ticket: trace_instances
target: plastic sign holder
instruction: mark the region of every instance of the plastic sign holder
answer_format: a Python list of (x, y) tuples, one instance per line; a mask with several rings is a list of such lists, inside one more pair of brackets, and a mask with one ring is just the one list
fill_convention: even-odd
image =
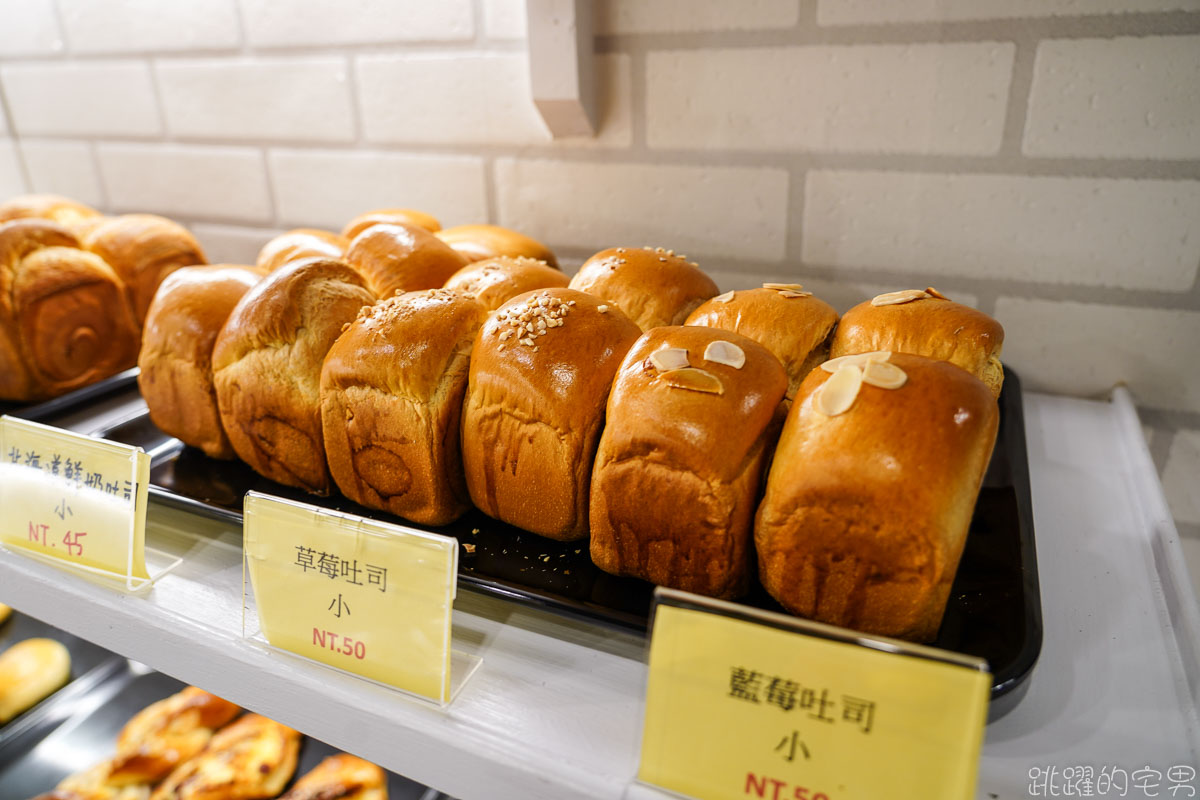
[(457, 589), (458, 542), (448, 537), (253, 492), (246, 493), (244, 508), (243, 637), (275, 651), (290, 653), (446, 707), (482, 662), (479, 657), (451, 650), (452, 605)]
[(150, 459), (140, 448), (110, 442), (5, 415), (0, 418), (0, 545), (10, 550), (112, 582), (131, 593), (143, 591), (180, 563), (179, 559), (144, 546)]
[(848, 630), (660, 587), (655, 592), (639, 781), (702, 800), (872, 800), (897, 796), (952, 800), (974, 796), (991, 683), (985, 660), (890, 639), (860, 635)]

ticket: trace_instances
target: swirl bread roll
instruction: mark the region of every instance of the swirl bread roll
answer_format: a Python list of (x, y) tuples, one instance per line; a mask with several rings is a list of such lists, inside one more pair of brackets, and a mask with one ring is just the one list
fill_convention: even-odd
[(271, 273), (240, 299), (216, 338), (211, 362), (222, 424), (236, 454), (260, 474), (279, 483), (299, 487), (316, 494), (328, 494), (331, 483), (324, 453), (320, 411), (320, 373), (325, 356), (345, 325), (375, 299), (362, 277), (341, 261), (315, 258), (293, 262)]
[(325, 449), (332, 477), (345, 496), (367, 507), (385, 510), (422, 524), (441, 525), (459, 518), (469, 507), (459, 445), (459, 428), (472, 345), (488, 313), (474, 298), (451, 290), (437, 289), (394, 296), (363, 310), (328, 351), (321, 374), (321, 407)]
[(212, 353), (217, 336), (233, 309), (245, 293), (262, 279), (264, 273), (259, 269), (235, 265), (185, 267), (174, 272), (164, 280), (148, 310), (138, 362), (140, 369), (138, 384), (153, 423), (165, 433), (202, 450), (211, 458), (232, 459), (236, 455), (221, 423), (212, 373)]
[(258, 714), (247, 714), (215, 734), (206, 749), (174, 770), (151, 796), (151, 800), (263, 800), (277, 796), (295, 772), (301, 735), (294, 730)]
[(646, 332), (628, 352), (616, 377), (608, 403), (606, 425), (597, 451), (591, 486), (591, 558), (599, 568), (616, 575), (632, 575), (663, 585), (720, 598), (738, 597), (748, 589), (751, 573), (751, 528), (762, 472), (772, 440), (770, 426), (788, 384), (782, 364), (765, 348), (740, 334), (702, 327), (662, 327)]
[(113, 218), (95, 227), (83, 239), (84, 247), (104, 259), (113, 269), (124, 283), (131, 308), (139, 325), (143, 323), (149, 306), (161, 281), (170, 273), (182, 267), (205, 264), (207, 260), (199, 244), (187, 229), (171, 220), (151, 214), (129, 214)]
[(0, 205), (0, 223), (19, 219), (40, 218), (55, 222), (73, 230), (75, 225), (90, 220), (103, 218), (99, 211), (65, 197), (49, 194), (34, 194), (15, 197)]
[(313, 257), (340, 259), (344, 257), (348, 241), (345, 237), (319, 229), (300, 228), (288, 231), (268, 241), (261, 249), (256, 259), (256, 266), (265, 271), (270, 272), (290, 262)]
[(462, 255), (469, 263), (502, 256), (516, 258), (525, 257), (540, 260), (554, 268), (558, 268), (558, 263), (553, 251), (540, 242), (516, 231), (490, 224), (472, 224), (453, 227), (439, 231), (436, 235)]
[(196, 756), (207, 746), (215, 731), (230, 722), (241, 711), (238, 706), (196, 687), (188, 687), (180, 692), (148, 706), (131, 718), (122, 729), (117, 740), (117, 756), (111, 761), (106, 781), (109, 785), (120, 786), (139, 783), (154, 784), (161, 780), (182, 763)]
[(431, 233), (435, 233), (441, 230), (441, 224), (436, 218), (424, 212), (412, 209), (392, 208), (369, 211), (356, 217), (346, 224), (341, 233), (345, 239), (352, 240), (360, 233), (368, 228), (378, 224), (406, 224), (421, 228)]
[(346, 261), (366, 279), (368, 287), (381, 299), (399, 292), (415, 291), (442, 287), (449, 278), (467, 263), (465, 259), (431, 233), (416, 225), (398, 224), (380, 224), (369, 227), (353, 239), (346, 253)]
[(0, 653), (0, 724), (5, 723), (32, 707), (64, 685), (70, 677), (70, 656), (66, 647), (56, 640), (45, 638), (33, 638), (21, 641)]
[(831, 343), (830, 357), (877, 351), (886, 351), (910, 353), (953, 363), (983, 381), (997, 398), (1003, 384), (1003, 369), (1000, 358), (1005, 332), (996, 320), (974, 308), (951, 301), (934, 288), (923, 290), (905, 290), (883, 294), (852, 308), (844, 314)]
[(718, 294), (718, 286), (683, 255), (661, 248), (629, 248), (619, 247), (601, 251), (586, 260), (569, 284), (572, 289), (583, 291), (616, 304), (645, 331), (655, 327), (682, 325), (690, 313), (704, 302)]
[(371, 763), (351, 755), (341, 754), (328, 757), (299, 779), (292, 788), (279, 800), (387, 800), (387, 779), (383, 770)]
[(501, 256), (472, 263), (456, 272), (445, 284), (445, 288), (458, 290), (471, 294), (490, 311), (498, 308), (512, 298), (529, 291), (547, 288), (566, 288), (569, 281), (563, 273), (541, 261), (532, 258)]
[(119, 278), (102, 258), (79, 248), (79, 241), (63, 227), (42, 219), (23, 219), (0, 225), (0, 399), (25, 402), (57, 396), (107, 377), (133, 365), (137, 355), (138, 331)]
[(575, 540), (587, 536), (589, 479), (609, 390), (620, 361), (639, 334), (637, 326), (615, 307), (583, 293), (563, 288), (540, 290), (515, 297), (491, 315), (479, 332), (471, 358), (469, 384), (463, 412), (462, 437), (463, 462), (471, 499), (484, 513), (526, 530), (557, 540)]
[(806, 292), (797, 284), (766, 284), (764, 288), (727, 292), (705, 302), (689, 315), (685, 324), (691, 326), (703, 326), (733, 331), (754, 340), (765, 347), (781, 361), (788, 375), (786, 398), (790, 403), (804, 377), (813, 369), (828, 358), (829, 341), (838, 320), (837, 312), (830, 305)]
[(926, 642), (936, 636), (967, 533), (973, 509), (996, 437), (999, 410), (988, 388), (977, 378), (947, 362), (901, 353), (881, 353), (843, 359), (814, 370), (804, 381), (785, 422), (755, 526), (760, 578), (767, 591), (792, 613), (857, 630)]

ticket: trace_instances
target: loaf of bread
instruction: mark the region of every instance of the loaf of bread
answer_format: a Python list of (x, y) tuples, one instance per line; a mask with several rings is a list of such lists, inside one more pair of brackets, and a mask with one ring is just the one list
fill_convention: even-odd
[(365, 278), (369, 287), (379, 298), (386, 298), (397, 292), (415, 291), (442, 287), (449, 278), (467, 263), (463, 257), (425, 229), (409, 224), (394, 223), (374, 225), (365, 229), (352, 240), (346, 255), (346, 261)]
[(519, 295), (492, 314), (479, 332), (471, 359), (469, 385), (463, 411), (462, 448), (468, 489), (475, 505), (488, 515), (552, 539), (571, 540), (587, 536), (589, 478), (610, 385), (621, 360), (640, 332), (617, 307), (580, 292), (559, 288)]
[(975, 377), (949, 363), (908, 354), (887, 352), (847, 356), (816, 369), (805, 379), (788, 415), (757, 516), (755, 531), (761, 583), (785, 608), (799, 615), (870, 633), (921, 641), (932, 640), (938, 631), (981, 483), (997, 435), (998, 407), (987, 387)]
[(68, 198), (51, 194), (36, 194), (14, 197), (0, 205), (0, 223), (21, 219), (38, 218), (53, 221), (73, 230), (75, 225), (90, 220), (99, 219), (103, 216), (96, 210)]
[(688, 316), (685, 325), (713, 327), (736, 332), (761, 344), (781, 361), (788, 375), (787, 401), (791, 401), (807, 373), (828, 358), (830, 340), (839, 317), (833, 307), (804, 290), (799, 284), (772, 284), (756, 289), (726, 292), (705, 302)]
[(0, 400), (27, 402), (52, 397), (77, 389), (132, 366), (137, 356), (138, 330), (120, 279), (102, 258), (81, 248), (77, 238), (60, 225), (42, 219), (26, 219), (0, 224)]
[(104, 259), (113, 269), (124, 284), (130, 306), (139, 325), (143, 323), (147, 311), (161, 281), (173, 271), (182, 267), (206, 264), (206, 257), (199, 244), (187, 229), (171, 220), (151, 214), (129, 214), (113, 218), (95, 227), (82, 238), (84, 247)]
[(221, 422), (236, 454), (264, 477), (317, 494), (328, 494), (331, 483), (324, 453), (320, 409), (320, 372), (326, 354), (344, 327), (356, 317), (360, 309), (375, 299), (362, 277), (343, 262), (318, 258), (293, 262), (268, 275), (240, 299), (217, 336), (212, 355), (213, 376)]
[(445, 283), (445, 288), (458, 290), (472, 294), (488, 310), (494, 310), (518, 295), (539, 289), (567, 287), (569, 280), (560, 270), (551, 267), (544, 262), (532, 258), (500, 256), (475, 262), (459, 270)]
[(433, 216), (418, 210), (398, 208), (386, 208), (373, 210), (360, 215), (348, 222), (342, 231), (342, 235), (349, 241), (368, 228), (378, 224), (403, 224), (412, 225), (433, 233), (441, 230), (441, 223)]
[(32, 638), (21, 641), (0, 653), (0, 726), (32, 707), (64, 685), (70, 677), (70, 655), (66, 647), (56, 640), (45, 638)]
[(421, 524), (442, 525), (459, 518), (469, 507), (459, 445), (459, 427), (472, 346), (487, 312), (474, 298), (451, 290), (439, 289), (396, 295), (362, 311), (330, 349), (321, 374), (321, 407), (325, 449), (332, 477), (345, 496), (367, 507), (385, 510)]
[(593, 562), (608, 573), (640, 577), (657, 584), (720, 598), (734, 598), (747, 591), (752, 573), (751, 527), (758, 490), (771, 440), (770, 425), (787, 387), (787, 376), (779, 360), (758, 343), (733, 332), (703, 327), (658, 327), (644, 334), (625, 356), (609, 397), (605, 427), (597, 451), (591, 485), (591, 554)]
[(188, 687), (180, 692), (148, 706), (131, 718), (122, 729), (117, 740), (117, 754), (110, 762), (105, 782), (113, 787), (137, 784), (155, 784), (184, 762), (198, 755), (207, 746), (215, 731), (230, 722), (240, 711), (238, 706), (196, 687)]
[(256, 265), (268, 273), (290, 262), (314, 257), (343, 259), (349, 241), (343, 236), (319, 229), (301, 228), (288, 231), (268, 241), (261, 249), (256, 260)]
[(844, 314), (832, 341), (830, 355), (834, 358), (845, 355), (876, 351), (904, 352), (950, 362), (975, 375), (987, 385), (995, 397), (999, 396), (1003, 381), (1003, 369), (1000, 359), (1004, 336), (1004, 329), (995, 319), (973, 308), (951, 301), (934, 288), (923, 290), (904, 290), (883, 294), (852, 308)]
[(554, 253), (546, 245), (521, 233), (495, 225), (483, 224), (472, 224), (452, 227), (438, 232), (437, 236), (465, 257), (467, 261), (473, 262), (503, 256), (514, 258), (526, 257), (542, 261), (554, 268), (558, 268), (558, 263)]
[(292, 788), (281, 800), (387, 800), (387, 779), (383, 770), (371, 763), (351, 755), (341, 754), (328, 757), (297, 781)]
[(174, 770), (151, 796), (151, 800), (263, 800), (276, 797), (291, 778), (296, 768), (301, 734), (294, 730), (258, 714), (247, 714), (215, 734), (206, 749)]
[(661, 248), (630, 248), (618, 247), (602, 251), (586, 260), (569, 284), (572, 289), (586, 292), (618, 306), (645, 331), (660, 326), (682, 325), (690, 313), (704, 302), (718, 294), (718, 288), (713, 281), (683, 255)]
[(236, 304), (264, 276), (262, 270), (237, 264), (181, 268), (168, 276), (159, 288), (146, 317), (138, 363), (140, 370), (138, 384), (153, 423), (165, 433), (202, 450), (212, 458), (233, 459), (235, 454), (221, 423), (212, 373), (212, 354), (216, 338)]

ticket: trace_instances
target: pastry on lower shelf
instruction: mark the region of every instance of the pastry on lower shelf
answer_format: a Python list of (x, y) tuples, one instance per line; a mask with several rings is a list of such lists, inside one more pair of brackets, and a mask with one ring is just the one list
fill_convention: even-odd
[(112, 762), (106, 761), (98, 764), (92, 768), (69, 776), (61, 781), (51, 792), (38, 796), (32, 800), (148, 800), (152, 789), (149, 783), (131, 783), (119, 786), (108, 783), (108, 776)]
[(296, 731), (258, 714), (248, 714), (216, 733), (203, 751), (174, 770), (152, 794), (151, 800), (262, 800), (277, 796), (291, 778), (296, 768), (301, 735)]
[(327, 758), (299, 779), (295, 784), (280, 800), (388, 800), (387, 774), (376, 765), (355, 756), (342, 754)]
[(877, 351), (910, 353), (953, 363), (983, 381), (997, 398), (1003, 384), (1003, 369), (1000, 359), (1004, 337), (1003, 327), (992, 317), (968, 306), (951, 301), (932, 287), (925, 290), (902, 290), (879, 295), (850, 309), (843, 315), (831, 344), (830, 357)]
[(601, 251), (586, 260), (569, 284), (572, 289), (586, 292), (618, 306), (645, 331), (660, 326), (682, 325), (690, 313), (707, 300), (718, 294), (718, 286), (692, 262), (684, 256), (663, 248), (616, 247)]
[(10, 617), (12, 613), (12, 608), (4, 604), (0, 604), (0, 625), (4, 622)]
[(307, 258), (317, 257), (339, 259), (343, 258), (349, 239), (331, 232), (318, 229), (302, 228), (288, 231), (270, 240), (261, 248), (256, 259), (256, 266), (268, 272), (273, 271), (286, 264)]
[(609, 396), (605, 426), (596, 455), (591, 484), (591, 558), (605, 572), (642, 578), (657, 584), (722, 598), (736, 597), (748, 589), (752, 572), (751, 528), (762, 472), (773, 438), (771, 424), (787, 387), (787, 376), (779, 360), (760, 344), (733, 332), (706, 327), (659, 327), (645, 333), (625, 356)]
[(755, 534), (761, 583), (785, 608), (798, 615), (862, 631), (918, 641), (932, 640), (938, 631), (983, 478), (997, 434), (998, 407), (988, 388), (977, 378), (950, 363), (903, 353), (881, 352), (844, 357), (821, 366), (806, 377), (785, 421), (756, 521)]
[(540, 260), (557, 269), (558, 263), (552, 250), (537, 240), (513, 230), (490, 224), (467, 224), (453, 227), (438, 231), (436, 235), (462, 255), (469, 263), (501, 256), (516, 258), (526, 257)]
[(422, 524), (442, 525), (459, 518), (469, 507), (459, 443), (460, 422), (472, 346), (488, 312), (473, 297), (451, 290), (437, 289), (394, 296), (362, 311), (337, 340), (326, 357), (321, 376), (321, 410), (325, 450), (332, 477), (346, 497), (371, 508), (382, 509)]
[(230, 722), (241, 710), (238, 706), (199, 688), (188, 687), (178, 693), (152, 704), (136, 714), (122, 729), (117, 741), (117, 755), (112, 759), (106, 781), (114, 786), (157, 783), (180, 764), (200, 753), (210, 741), (216, 730)]
[(500, 256), (475, 262), (459, 270), (445, 283), (445, 288), (460, 290), (471, 294), (490, 311), (498, 308), (510, 299), (526, 292), (541, 289), (567, 287), (569, 280), (565, 274), (542, 261), (533, 258)]
[(341, 235), (350, 241), (364, 230), (375, 225), (400, 223), (417, 226), (434, 234), (441, 230), (441, 224), (434, 216), (418, 210), (401, 208), (387, 208), (373, 210), (359, 215), (348, 222), (341, 231)]
[(365, 229), (352, 240), (346, 252), (346, 262), (366, 279), (367, 284), (381, 300), (398, 292), (415, 291), (442, 287), (453, 274), (467, 264), (466, 259), (427, 230), (415, 225), (401, 223), (376, 224)]
[(32, 707), (64, 685), (70, 677), (70, 655), (66, 647), (58, 641), (47, 638), (32, 638), (16, 643), (0, 654), (0, 724), (5, 723)]

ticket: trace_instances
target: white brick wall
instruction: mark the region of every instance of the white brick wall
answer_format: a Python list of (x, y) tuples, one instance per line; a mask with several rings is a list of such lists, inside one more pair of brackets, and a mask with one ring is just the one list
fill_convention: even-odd
[(1200, 3), (1195, 0), (956, 0), (952, 2), (936, 0), (818, 0), (818, 23), (825, 25), (841, 25), (936, 21), (951, 21), (1117, 14), (1182, 10), (1194, 11), (1200, 9)]
[(984, 175), (948, 175), (873, 171), (817, 171), (809, 173), (805, 196), (803, 252), (805, 262), (831, 266), (858, 267), (924, 275), (943, 275), (1176, 291), (1188, 290), (1195, 280), (1200, 259), (1200, 182)]
[(40, 140), (24, 139), (20, 146), (31, 183), (31, 189), (36, 192), (61, 194), (95, 207), (102, 207), (105, 203), (92, 153), (92, 147), (89, 143), (80, 141)]
[(1163, 481), (1173, 516), (1179, 521), (1200, 526), (1200, 430), (1184, 429), (1177, 432), (1171, 444), (1166, 466), (1163, 472)]
[(24, 55), (51, 55), (62, 51), (64, 45), (55, 16), (52, 0), (15, 0), (21, 3), (20, 12), (15, 14), (11, 5), (4, 9), (3, 22), (0, 26), (0, 57)]
[(129, 136), (156, 136), (162, 132), (148, 65), (137, 61), (81, 62), (6, 66), (0, 69), (0, 79), (5, 89), (13, 128), (22, 135)]
[(520, 229), (552, 245), (599, 249), (620, 244), (634, 246), (655, 245), (712, 256), (777, 261), (783, 257), (786, 237), (787, 172), (775, 169), (688, 167), (647, 164), (591, 163), (506, 158), (497, 160), (495, 174), (500, 224)]
[(276, 139), (322, 142), (350, 142), (355, 138), (354, 114), (350, 99), (348, 64), (344, 57), (245, 60), (214, 59), (160, 62), (156, 68), (167, 128), (174, 135), (186, 137), (209, 137), (235, 140)]
[(725, 0), (600, 0), (596, 4), (596, 29), (599, 34), (611, 34), (707, 31), (785, 28), (796, 24), (799, 14), (798, 0), (740, 0), (733, 2)]
[(272, 212), (261, 151), (256, 148), (129, 144), (101, 144), (96, 148), (99, 166), (111, 206), (120, 212), (149, 211), (167, 215), (261, 222), (269, 222)]
[(652, 147), (671, 148), (989, 154), (999, 149), (1014, 53), (1012, 43), (986, 42), (965, 44), (771, 48), (652, 52), (647, 59), (648, 142)]
[(1200, 159), (1200, 36), (1158, 37), (1043, 41), (1038, 48), (1023, 149), (1026, 154), (1036, 156), (1173, 159)]
[(524, 39), (526, 35), (525, 6), (524, 0), (482, 0), (482, 7), (485, 36), (490, 39), (503, 40)]
[(83, 53), (119, 53), (141, 51), (231, 48), (238, 44), (238, 27), (235, 0), (107, 0), (57, 0), (69, 44), (73, 51)]
[(7, 197), (27, 191), (21, 171), (16, 148), (11, 140), (0, 138), (0, 194)]
[(269, 155), (270, 172), (280, 221), (288, 226), (309, 225), (338, 230), (351, 218), (370, 209), (384, 207), (410, 207), (431, 213), (446, 226), (482, 220), (487, 218), (483, 160), (475, 157), (431, 156), (300, 150), (273, 150)]
[(462, 41), (474, 37), (474, 26), (470, 0), (340, 0), (336, 3), (325, 0), (240, 0), (248, 40), (252, 45), (269, 47), (284, 46), (426, 41)]
[(259, 251), (266, 242), (283, 232), (280, 228), (250, 228), (216, 224), (198, 223), (189, 227), (204, 250), (209, 262), (215, 264), (222, 263), (254, 265)]
[(1104, 396), (1117, 383), (1127, 383), (1137, 400), (1164, 408), (1192, 411), (1200, 409), (1200, 372), (1187, 367), (1195, 361), (1196, 342), (1200, 342), (1200, 311), (1147, 309), (1084, 303), (1001, 297), (996, 304), (996, 316), (1006, 329), (1003, 359), (1020, 373), (1026, 390)]

